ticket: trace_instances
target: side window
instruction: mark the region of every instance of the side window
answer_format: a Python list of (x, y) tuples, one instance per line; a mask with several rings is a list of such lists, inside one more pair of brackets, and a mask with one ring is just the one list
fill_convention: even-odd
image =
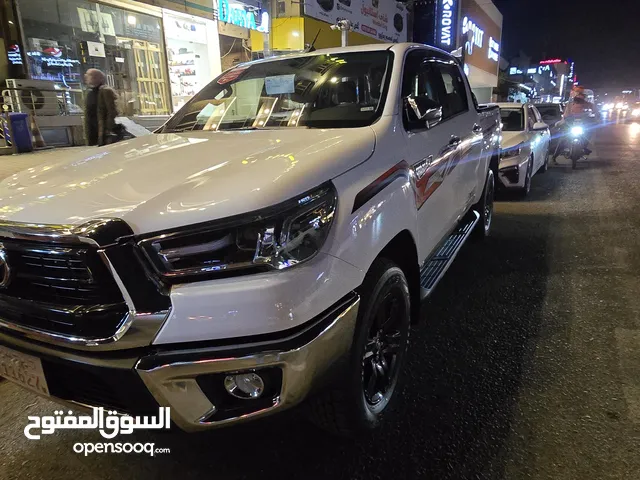
[(427, 54), (416, 52), (409, 55), (406, 60), (403, 75), (403, 82), (402, 97), (413, 96), (413, 97), (424, 96), (435, 102), (438, 102), (437, 90), (433, 81), (434, 73), (432, 64), (428, 62)]
[(468, 100), (464, 82), (460, 70), (456, 65), (445, 63), (438, 63), (437, 66), (444, 85), (444, 97), (442, 102), (443, 106), (443, 120), (463, 112), (468, 111)]
[[(441, 97), (441, 86), (437, 83), (440, 79), (430, 56), (427, 52), (416, 51), (409, 54), (405, 61), (402, 80), (403, 122), (406, 130), (419, 130), (427, 128), (428, 121), (421, 117), (430, 111), (438, 109), (442, 106)], [(438, 118), (429, 122), (430, 126), (435, 126), (441, 119)]]
[(534, 110), (530, 105), (529, 107), (527, 107), (528, 112), (527, 118), (528, 116), (527, 122), (528, 130), (532, 131), (535, 121), (536, 123), (536, 118)]

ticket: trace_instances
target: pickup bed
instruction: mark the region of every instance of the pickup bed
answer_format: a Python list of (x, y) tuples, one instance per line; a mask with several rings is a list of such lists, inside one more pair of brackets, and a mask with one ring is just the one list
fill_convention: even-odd
[(431, 294), (467, 238), (489, 236), (493, 211), (494, 176), (491, 167), (500, 155), (500, 118), (497, 108), (478, 106), (457, 60), (443, 51), (414, 43), (348, 47), (268, 59), (236, 66), (210, 83), (166, 123), (159, 133), (100, 148), (52, 153), (48, 163), (2, 181), (0, 189), (0, 374), (39, 394), (76, 407), (105, 407), (133, 415), (157, 411), (158, 406), (170, 407), (172, 421), (183, 430), (192, 431), (230, 425), (271, 414), (304, 403), (318, 425), (345, 435), (377, 427), (394, 394), (409, 343), (409, 330), (419, 317), (421, 300)]

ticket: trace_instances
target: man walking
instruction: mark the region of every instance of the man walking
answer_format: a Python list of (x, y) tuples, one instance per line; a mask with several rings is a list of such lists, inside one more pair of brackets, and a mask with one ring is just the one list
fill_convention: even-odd
[(117, 93), (105, 84), (106, 80), (105, 74), (101, 71), (97, 69), (89, 69), (85, 75), (85, 82), (90, 89), (89, 89), (86, 99), (84, 123), (85, 125), (85, 137), (87, 145), (97, 145), (101, 146), (110, 143), (110, 138), (114, 131), (117, 109), (116, 105)]

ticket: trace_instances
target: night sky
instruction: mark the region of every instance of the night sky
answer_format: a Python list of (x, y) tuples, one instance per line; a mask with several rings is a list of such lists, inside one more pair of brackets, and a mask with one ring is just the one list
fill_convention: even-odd
[(618, 86), (640, 88), (640, 0), (492, 0), (504, 15), (502, 48), (504, 57), (509, 59), (517, 55), (520, 50), (532, 57), (532, 61), (548, 58), (570, 58), (575, 62), (578, 79), (586, 88), (597, 88)]

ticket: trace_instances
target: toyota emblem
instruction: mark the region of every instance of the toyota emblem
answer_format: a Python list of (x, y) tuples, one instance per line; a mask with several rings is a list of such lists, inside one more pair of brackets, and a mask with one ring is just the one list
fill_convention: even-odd
[(12, 272), (10, 266), (8, 262), (7, 253), (4, 247), (4, 245), (0, 243), (0, 288), (7, 288), (11, 282), (12, 278)]

